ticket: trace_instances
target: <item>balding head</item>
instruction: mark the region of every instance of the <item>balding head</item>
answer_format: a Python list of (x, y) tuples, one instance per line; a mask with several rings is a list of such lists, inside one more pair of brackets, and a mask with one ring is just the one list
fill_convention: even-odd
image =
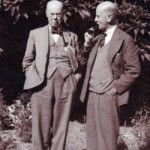
[(61, 1), (57, 0), (52, 0), (48, 2), (46, 8), (46, 10), (57, 8), (58, 9), (63, 10), (63, 3)]
[(106, 14), (108, 15), (112, 15), (114, 21), (117, 17), (118, 13), (118, 8), (116, 3), (113, 3), (109, 1), (105, 1), (105, 2), (100, 3), (97, 7), (96, 11), (101, 11)]
[(46, 15), (48, 19), (49, 24), (53, 27), (57, 27), (60, 26), (63, 16), (63, 3), (60, 1), (56, 0), (52, 0), (48, 2), (46, 8)]
[(97, 6), (96, 11), (96, 16), (95, 20), (99, 26), (100, 29), (105, 30), (110, 26), (115, 24), (116, 23), (116, 19), (118, 14), (118, 9), (116, 4), (109, 1), (106, 1), (101, 3)]

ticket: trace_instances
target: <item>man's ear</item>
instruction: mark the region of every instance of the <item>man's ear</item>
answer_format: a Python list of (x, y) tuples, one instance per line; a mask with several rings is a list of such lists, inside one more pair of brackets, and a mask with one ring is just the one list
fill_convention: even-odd
[(112, 22), (113, 18), (112, 15), (108, 15), (107, 18), (107, 19), (109, 23)]
[(45, 15), (46, 13), (46, 17), (48, 17), (48, 13), (46, 8)]

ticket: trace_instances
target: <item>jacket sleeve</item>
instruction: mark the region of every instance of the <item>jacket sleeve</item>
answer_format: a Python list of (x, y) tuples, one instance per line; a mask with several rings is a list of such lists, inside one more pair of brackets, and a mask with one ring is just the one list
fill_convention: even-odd
[(126, 91), (131, 86), (134, 81), (138, 76), (139, 75), (141, 70), (139, 58), (138, 54), (138, 50), (134, 43), (132, 38), (130, 37), (124, 41), (123, 50), (124, 69), (124, 72), (121, 74), (120, 78), (115, 80), (114, 82), (114, 86), (118, 93), (122, 93)]
[(26, 71), (29, 67), (30, 66), (31, 66), (34, 60), (35, 56), (35, 45), (33, 36), (33, 32), (31, 31), (29, 35), (29, 36), (26, 49), (24, 58), (23, 59), (22, 68), (23, 66), (23, 71)]
[(78, 63), (78, 68), (75, 74), (76, 81), (78, 82), (81, 78), (82, 75), (80, 74), (82, 74), (80, 70), (80, 66), (79, 63), (80, 65), (79, 58), (80, 54), (80, 50), (79, 46), (80, 44), (78, 40), (78, 37), (75, 33), (74, 38), (74, 46), (76, 51), (76, 55), (75, 53)]
[(74, 42), (75, 54), (77, 58), (80, 52), (79, 45), (78, 37), (75, 33), (74, 36)]
[(80, 49), (78, 56), (79, 63), (81, 68), (85, 66), (86, 66), (89, 56), (90, 50), (91, 52), (92, 46), (93, 44), (86, 45), (85, 47), (84, 43)]
[(93, 38), (92, 42), (88, 43), (84, 43), (82, 47), (81, 48), (79, 55), (79, 61), (81, 66), (84, 67), (87, 63), (89, 56), (90, 53), (92, 49), (96, 43), (97, 41), (98, 43), (98, 41), (101, 37), (101, 35), (97, 35), (97, 36)]

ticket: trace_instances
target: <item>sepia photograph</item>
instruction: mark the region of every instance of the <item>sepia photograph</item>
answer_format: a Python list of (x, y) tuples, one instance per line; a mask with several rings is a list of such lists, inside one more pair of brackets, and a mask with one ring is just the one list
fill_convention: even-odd
[(150, 150), (150, 0), (0, 0), (0, 150)]

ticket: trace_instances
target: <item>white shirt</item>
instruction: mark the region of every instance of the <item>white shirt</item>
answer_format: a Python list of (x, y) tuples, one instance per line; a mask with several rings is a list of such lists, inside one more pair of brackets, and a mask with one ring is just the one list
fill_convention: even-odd
[(53, 38), (55, 43), (57, 43), (58, 40), (60, 36), (59, 34), (55, 34), (51, 33), (51, 26), (49, 24), (49, 31), (51, 34)]
[(104, 45), (111, 41), (111, 39), (115, 30), (117, 27), (117, 25), (115, 25), (107, 29), (105, 33), (106, 33), (105, 41)]

